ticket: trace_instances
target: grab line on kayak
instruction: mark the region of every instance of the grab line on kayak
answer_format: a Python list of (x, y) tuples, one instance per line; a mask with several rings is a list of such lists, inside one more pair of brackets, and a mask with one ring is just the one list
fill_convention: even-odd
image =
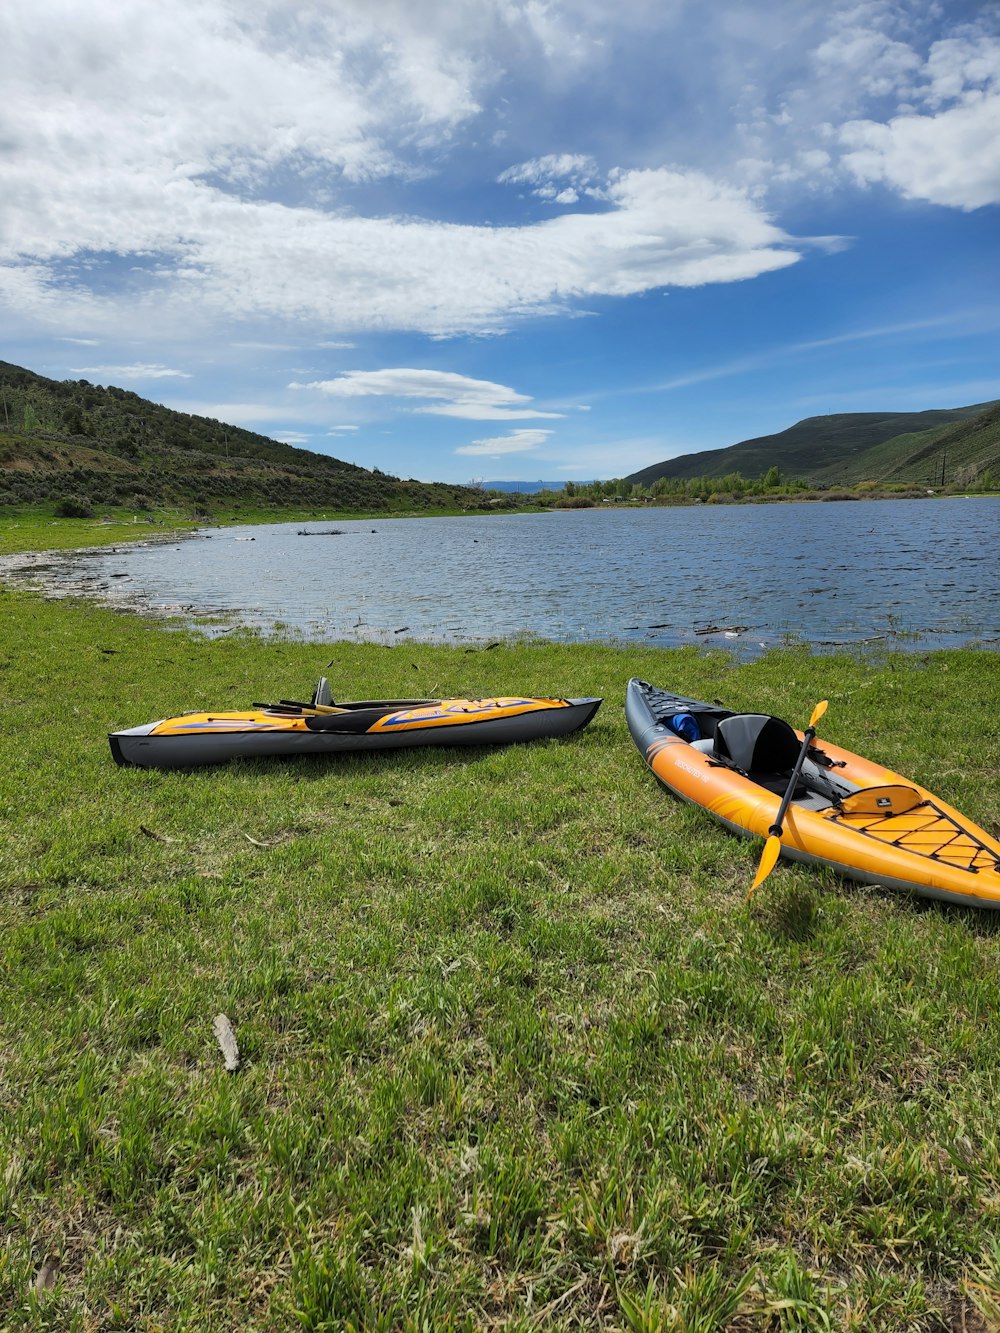
[[(898, 836), (891, 836), (875, 831), (895, 819), (907, 818), (907, 815), (888, 815), (871, 819), (866, 823), (855, 822), (864, 816), (831, 814), (830, 819), (847, 825), (863, 836), (933, 860), (944, 860), (960, 869), (965, 869), (972, 873), (978, 873), (979, 869), (997, 867), (998, 863), (993, 852), (978, 838), (929, 799), (920, 803), (935, 813), (919, 825), (899, 831)], [(953, 831), (950, 837), (941, 840), (934, 851), (923, 850), (919, 845), (910, 846), (907, 841), (928, 834), (935, 825), (943, 823)], [(967, 865), (963, 865), (954, 853), (949, 857), (943, 858), (940, 851), (963, 838), (973, 846)], [(976, 864), (981, 858), (985, 858), (982, 865)]]

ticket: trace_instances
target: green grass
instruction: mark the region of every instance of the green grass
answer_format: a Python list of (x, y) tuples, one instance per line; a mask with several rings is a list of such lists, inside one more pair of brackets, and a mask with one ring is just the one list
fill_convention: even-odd
[[(801, 725), (819, 697), (831, 700), (821, 733), (914, 776), (995, 830), (1000, 809), (1000, 696), (996, 656), (972, 651), (859, 659), (788, 649), (740, 666), (724, 654), (521, 643), (483, 651), (418, 645), (301, 644), (238, 633), (213, 641), (83, 604), (53, 604), (0, 588), (0, 992), (0, 1327), (13, 1330), (520, 1329), (986, 1329), (1000, 1307), (1000, 1035), (1000, 920), (850, 885), (803, 867), (779, 865), (749, 909), (743, 903), (760, 852), (660, 791), (629, 740), (622, 715), (624, 681), (635, 673), (693, 695), (781, 713)], [(306, 692), (322, 672), (341, 697), (519, 692), (605, 695), (595, 722), (577, 737), (505, 749), (429, 750), (163, 774), (114, 767), (104, 733), (178, 711)], [(220, 1011), (232, 1019), (244, 1062), (227, 1075), (211, 1028)], [(35, 1281), (46, 1260), (59, 1261), (51, 1290)]]

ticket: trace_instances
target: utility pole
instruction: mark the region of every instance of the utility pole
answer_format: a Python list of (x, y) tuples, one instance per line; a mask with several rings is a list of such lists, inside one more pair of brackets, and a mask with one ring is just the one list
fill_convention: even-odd
[(940, 485), (943, 489), (945, 482), (945, 468), (947, 455), (946, 450), (943, 450), (942, 456), (941, 477)]

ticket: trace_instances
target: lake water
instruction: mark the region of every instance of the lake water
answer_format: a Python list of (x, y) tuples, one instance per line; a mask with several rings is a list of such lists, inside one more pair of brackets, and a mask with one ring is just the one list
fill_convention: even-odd
[[(420, 640), (469, 643), (527, 634), (560, 641), (629, 640), (668, 646), (692, 643), (720, 644), (748, 656), (792, 636), (823, 650), (867, 641), (921, 649), (1000, 640), (1000, 499), (978, 498), (653, 508), (630, 506), (539, 514), (297, 523), (204, 530), (186, 541), (49, 556), (33, 575), (54, 591), (83, 591), (117, 605), (166, 614), (212, 614), (271, 633), (279, 626), (309, 639)], [(298, 536), (303, 525), (313, 533), (336, 529), (339, 535)]]

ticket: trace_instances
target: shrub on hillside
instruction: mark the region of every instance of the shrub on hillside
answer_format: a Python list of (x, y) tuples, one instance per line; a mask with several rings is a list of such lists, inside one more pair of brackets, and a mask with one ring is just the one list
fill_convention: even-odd
[(94, 516), (92, 505), (88, 498), (80, 495), (71, 495), (60, 499), (55, 506), (54, 513), (56, 517), (73, 518), (90, 518)]

